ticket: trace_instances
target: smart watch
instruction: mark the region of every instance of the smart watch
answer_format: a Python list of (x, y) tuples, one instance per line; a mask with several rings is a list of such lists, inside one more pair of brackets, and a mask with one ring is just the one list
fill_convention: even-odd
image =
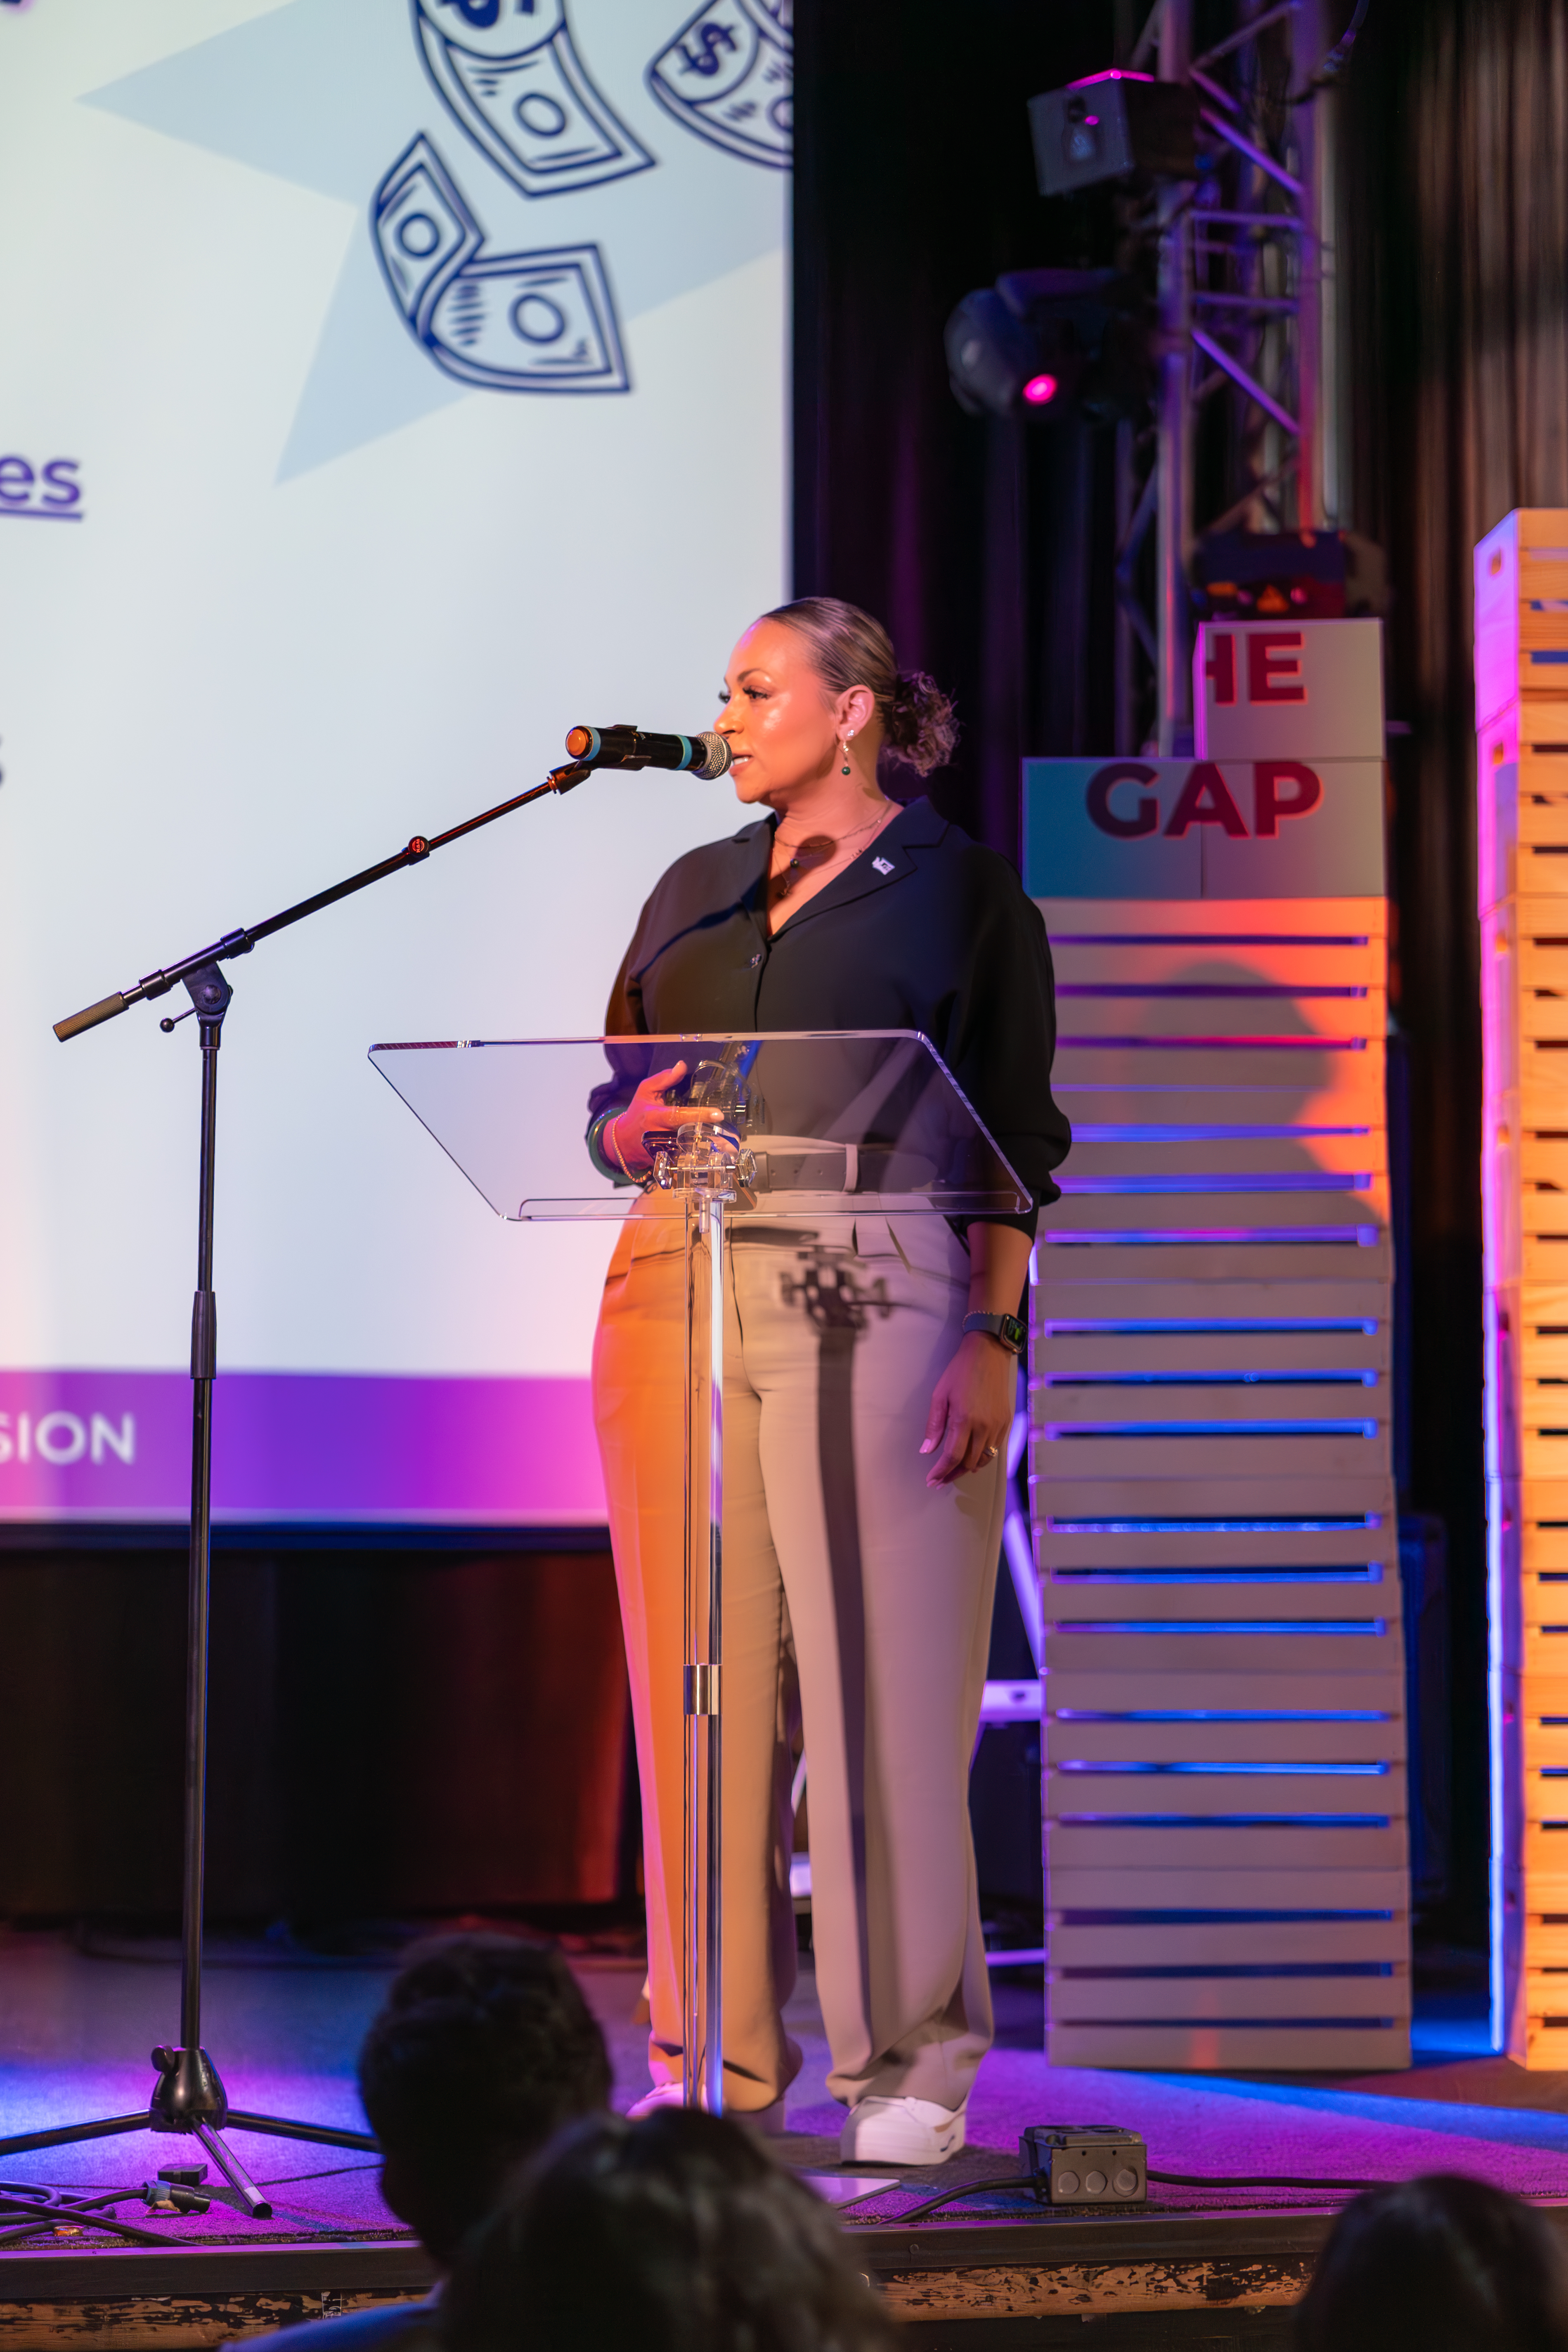
[(966, 1317), (963, 1328), (964, 1335), (973, 1331), (984, 1332), (995, 1339), (1016, 1357), (1023, 1352), (1026, 1340), (1026, 1332), (1024, 1325), (1016, 1317), (1007, 1314), (973, 1313)]

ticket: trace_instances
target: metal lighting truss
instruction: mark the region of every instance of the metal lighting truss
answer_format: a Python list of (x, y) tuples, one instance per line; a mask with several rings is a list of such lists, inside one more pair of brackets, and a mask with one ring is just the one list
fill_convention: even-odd
[[(1152, 433), (1120, 427), (1117, 449), (1117, 750), (1136, 749), (1140, 646), (1156, 680), (1154, 748), (1166, 757), (1190, 749), (1192, 722), (1187, 569), (1199, 536), (1242, 524), (1260, 530), (1338, 526), (1344, 505), (1334, 223), (1338, 202), (1333, 79), (1355, 29), (1331, 50), (1325, 34), (1326, 0), (1237, 1), (1234, 29), (1195, 58), (1192, 53), (1193, 0), (1157, 0), (1131, 59), (1131, 68), (1190, 84), (1199, 98), (1200, 177), (1194, 182), (1160, 181), (1136, 226), (1157, 255), (1157, 383)], [(1194, 447), (1199, 412), (1215, 400), (1226, 401), (1224, 497), (1212, 515), (1195, 511)], [(1152, 611), (1139, 594), (1141, 558), (1151, 524), (1156, 531)]]

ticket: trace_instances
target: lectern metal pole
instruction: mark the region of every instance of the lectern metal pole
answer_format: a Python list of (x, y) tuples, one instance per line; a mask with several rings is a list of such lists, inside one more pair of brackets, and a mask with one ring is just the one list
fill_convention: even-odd
[[(723, 1436), (723, 1360), (725, 1309), (725, 1219), (721, 1194), (694, 1188), (688, 1195), (688, 1474), (686, 1492), (686, 1663), (682, 1676), (686, 1720), (683, 2056), (685, 2104), (722, 2113), (721, 1718)], [(706, 1275), (707, 1331), (701, 1331), (702, 1276)]]
[(698, 1843), (700, 1780), (698, 1683), (694, 1545), (698, 1485), (697, 1462), (700, 1399), (699, 1285), (701, 1265), (700, 1204), (694, 1191), (688, 1190), (683, 1200), (685, 1288), (683, 1564), (682, 1606), (683, 1820), (681, 1917), (681, 2033), (683, 2096), (688, 2106), (698, 2103), (695, 2061), (699, 2026), (698, 1993), (701, 1955), (698, 1896), (700, 1874)]
[(705, 1872), (705, 1949), (703, 2104), (711, 2114), (723, 2113), (721, 1942), (722, 1718), (721, 1714), (724, 1323), (725, 1319), (725, 1221), (723, 1198), (716, 1193), (708, 1202), (710, 1266), (710, 1319), (707, 1629), (706, 1649), (710, 1670), (710, 1712), (706, 1717), (707, 1785)]

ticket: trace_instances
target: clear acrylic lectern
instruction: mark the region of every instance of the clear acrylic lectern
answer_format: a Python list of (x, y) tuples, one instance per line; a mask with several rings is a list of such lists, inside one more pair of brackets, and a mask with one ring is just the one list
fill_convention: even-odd
[[(907, 1031), (882, 1031), (376, 1045), (369, 1058), (499, 1215), (521, 1221), (661, 1215), (683, 1217), (686, 1249), (687, 1417), (684, 1715), (687, 1718), (682, 2024), (685, 2098), (718, 2113), (722, 2109), (721, 1835), (724, 1242), (731, 1226), (862, 1213), (994, 1216), (1025, 1213), (1031, 1199), (926, 1038)], [(605, 1113), (626, 1108), (643, 1079), (682, 1064), (686, 1069), (648, 1116), (642, 1139), (650, 1168), (640, 1179), (616, 1172), (586, 1139)]]

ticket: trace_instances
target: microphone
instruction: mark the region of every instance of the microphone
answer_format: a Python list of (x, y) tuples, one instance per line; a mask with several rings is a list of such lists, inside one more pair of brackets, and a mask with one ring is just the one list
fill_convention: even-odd
[(696, 736), (644, 732), (632, 724), (616, 724), (601, 729), (585, 725), (574, 726), (565, 737), (565, 749), (578, 765), (631, 770), (648, 767), (688, 772), (701, 780), (713, 780), (725, 772), (731, 763), (728, 743), (711, 730)]

